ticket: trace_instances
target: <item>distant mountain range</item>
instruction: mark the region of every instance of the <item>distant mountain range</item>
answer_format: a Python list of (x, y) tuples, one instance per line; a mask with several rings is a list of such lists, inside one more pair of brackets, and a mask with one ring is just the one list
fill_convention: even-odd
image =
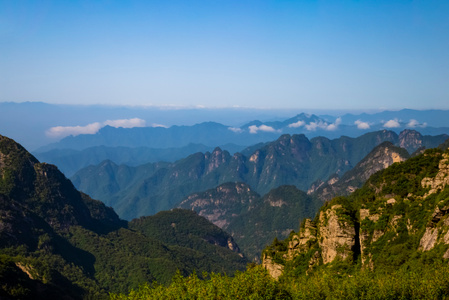
[[(63, 138), (57, 142), (48, 144), (33, 151), (34, 155), (43, 161), (57, 165), (69, 177), (82, 168), (99, 163), (104, 160), (110, 160), (116, 164), (126, 164), (131, 166), (158, 161), (173, 162), (196, 152), (212, 152), (216, 146), (233, 154), (239, 152), (248, 157), (255, 150), (285, 134), (303, 134), (309, 139), (319, 136), (334, 139), (342, 136), (357, 137), (371, 131), (390, 130), (398, 134), (406, 129), (419, 131), (423, 135), (432, 135), (449, 134), (449, 122), (445, 116), (449, 115), (447, 111), (435, 110), (421, 111), (404, 109), (400, 111), (387, 111), (374, 114), (346, 114), (340, 117), (328, 115), (319, 115), (302, 113), (290, 118), (268, 118), (264, 121), (255, 120), (238, 125), (224, 125), (215, 121), (199, 122), (193, 125), (174, 125), (150, 124), (144, 119), (123, 119), (92, 123), (81, 126), (55, 126), (42, 129), (48, 133), (52, 131)], [(140, 117), (145, 117), (144, 111), (154, 116), (154, 110), (139, 110), (127, 109), (125, 116), (129, 117), (133, 111)], [(50, 106), (55, 112), (68, 113), (68, 109)], [(11, 120), (6, 131), (13, 130), (16, 120)], [(222, 113), (232, 117), (232, 112), (224, 109)], [(210, 117), (217, 116), (218, 111), (210, 111)], [(110, 108), (109, 112), (114, 111), (114, 117), (119, 110)], [(18, 133), (25, 134), (29, 130), (22, 130)], [(180, 112), (171, 112), (179, 117)], [(21, 104), (27, 108), (32, 104)], [(82, 108), (83, 113), (90, 110)], [(160, 111), (161, 116), (168, 113)], [(18, 107), (12, 104), (8, 107)], [(237, 115), (242, 112), (234, 111)], [(34, 103), (34, 107), (40, 106)]]
[(306, 191), (315, 183), (326, 181), (334, 174), (341, 175), (352, 168), (376, 146), (385, 141), (389, 141), (396, 145), (405, 145), (411, 153), (421, 147), (434, 148), (448, 138), (447, 134), (433, 137), (423, 136), (417, 132), (408, 130), (399, 135), (392, 131), (384, 130), (365, 134), (357, 138), (342, 137), (332, 140), (322, 137), (317, 137), (310, 140), (303, 135), (283, 135), (274, 142), (263, 144), (250, 155), (246, 156), (239, 153), (233, 155), (218, 148), (211, 152), (194, 154), (173, 163), (151, 163), (134, 167), (116, 164), (111, 161), (105, 161), (95, 166), (90, 166), (77, 172), (71, 179), (76, 187), (94, 197), (115, 208), (122, 218), (130, 219), (144, 215), (150, 215), (173, 207), (190, 194), (207, 190), (227, 182), (245, 182), (256, 192), (262, 195), (282, 185), (295, 185), (298, 189)]
[[(235, 131), (238, 140), (240, 130), (247, 133), (251, 130), (251, 138), (247, 140), (241, 139), (244, 143), (234, 140), (229, 143), (245, 146), (257, 143), (255, 140), (267, 142), (275, 139), (284, 134), (298, 134), (303, 133), (309, 138), (316, 136), (324, 136), (330, 138), (336, 138), (343, 135), (355, 137), (367, 132), (385, 129), (393, 130), (397, 133), (405, 129), (415, 129), (426, 135), (435, 135), (449, 132), (448, 110), (414, 110), (406, 109), (395, 111), (384, 111), (372, 113), (349, 113), (342, 111), (315, 111), (305, 114), (300, 109), (280, 110), (271, 110), (240, 108), (193, 108), (106, 106), (96, 105), (63, 105), (38, 102), (25, 102), (21, 103), (7, 102), (0, 102), (0, 132), (16, 140), (34, 152), (40, 147), (42, 152), (57, 148), (68, 148), (62, 144), (55, 145), (46, 148), (42, 147), (59, 141), (66, 136), (87, 134), (94, 135), (104, 126), (128, 127), (141, 126), (152, 128), (169, 129), (174, 126), (181, 127), (210, 122), (220, 124)], [(192, 140), (184, 144), (179, 143), (169, 146), (161, 145), (143, 146), (153, 148), (182, 147), (192, 143), (199, 143), (211, 147), (222, 145), (229, 142), (209, 143), (196, 142)], [(96, 144), (85, 145), (81, 143), (73, 148), (79, 150), (100, 145)], [(122, 124), (127, 120), (139, 120), (138, 124)], [(167, 138), (171, 139), (174, 135), (168, 130)], [(138, 147), (134, 145), (121, 144), (125, 147)], [(113, 145), (100, 144), (109, 147)]]
[[(405, 129), (417, 129), (425, 135), (436, 135), (449, 133), (449, 124), (445, 127), (431, 127), (427, 123), (412, 119), (402, 121), (396, 118), (388, 120), (384, 119), (379, 120), (384, 114), (379, 114), (375, 117), (360, 116), (370, 120), (374, 119), (378, 121), (362, 121), (360, 118), (349, 123), (343, 123), (343, 117), (338, 118), (327, 116), (323, 117), (302, 113), (294, 117), (281, 121), (270, 121), (264, 122), (257, 120), (245, 124), (239, 127), (233, 127), (214, 122), (205, 122), (190, 126), (152, 127), (117, 128), (109, 126), (104, 127), (94, 134), (82, 134), (75, 136), (69, 136), (54, 144), (50, 144), (35, 151), (36, 153), (44, 152), (54, 149), (66, 149), (81, 150), (96, 146), (119, 147), (180, 148), (192, 144), (200, 144), (208, 146), (215, 146), (229, 144), (247, 146), (276, 139), (283, 134), (304, 134), (309, 138), (319, 136), (330, 138), (336, 138), (342, 136), (356, 137), (368, 131), (376, 131), (384, 129), (392, 130), (398, 133)], [(416, 115), (415, 111), (401, 111), (400, 115)], [(444, 113), (436, 110), (440, 119)], [(347, 115), (350, 120), (358, 116)], [(385, 116), (389, 116), (393, 113), (386, 112)]]

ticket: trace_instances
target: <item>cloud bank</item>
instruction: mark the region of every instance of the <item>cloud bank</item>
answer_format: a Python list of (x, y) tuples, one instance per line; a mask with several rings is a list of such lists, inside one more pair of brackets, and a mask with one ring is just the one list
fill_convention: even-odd
[(52, 127), (46, 131), (46, 136), (54, 138), (60, 138), (65, 137), (71, 135), (76, 136), (82, 134), (94, 134), (98, 132), (102, 128), (106, 126), (127, 128), (141, 127), (145, 127), (146, 121), (138, 118), (134, 118), (132, 119), (128, 119), (108, 120), (102, 123), (98, 122), (92, 123), (85, 126), (58, 126)]

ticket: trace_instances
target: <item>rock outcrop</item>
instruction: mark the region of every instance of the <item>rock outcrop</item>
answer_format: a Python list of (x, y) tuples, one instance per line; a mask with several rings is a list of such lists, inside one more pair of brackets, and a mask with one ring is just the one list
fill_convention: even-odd
[(268, 272), (273, 278), (278, 279), (282, 274), (284, 270), (284, 266), (273, 261), (272, 257), (268, 255), (265, 255), (263, 256), (262, 265)]
[[(394, 165), (370, 178), (363, 187), (348, 197), (336, 197), (322, 207), (315, 219), (304, 221), (297, 233), (292, 233), (286, 241), (270, 245), (265, 252), (277, 258), (277, 263), (289, 270), (297, 268), (306, 273), (312, 272), (316, 267), (337, 264), (355, 265), (360, 258), (362, 268), (373, 269), (378, 268), (398, 268), (409, 260), (427, 257), (422, 253), (434, 251), (429, 257), (449, 258), (449, 151), (444, 152), (438, 149), (430, 149), (420, 155)], [(388, 155), (392, 163), (401, 156)], [(382, 161), (377, 161), (378, 165), (382, 165)], [(383, 155), (389, 152), (382, 150)], [(283, 268), (276, 266), (278, 271)]]
[(355, 228), (349, 218), (343, 218), (348, 215), (341, 211), (343, 210), (342, 205), (333, 205), (331, 208), (320, 212), (319, 219), (320, 222), (319, 233), (320, 238), (319, 243), (321, 250), (321, 254), (324, 264), (331, 262), (338, 257), (343, 260), (352, 255), (352, 248), (354, 247), (356, 235)]
[(439, 167), (438, 165), (439, 171), (438, 173), (435, 177), (431, 178), (427, 177), (422, 180), (421, 183), (424, 189), (425, 188), (430, 188), (430, 189), (427, 194), (426, 192), (425, 198), (426, 197), (442, 189), (448, 184), (449, 184), (449, 154), (443, 154), (443, 158), (439, 163)]
[(300, 229), (298, 234), (294, 234), (289, 242), (287, 256), (289, 259), (293, 259), (297, 254), (307, 252), (310, 248), (311, 244), (317, 241), (316, 240), (317, 231), (316, 227), (310, 219), (305, 219), (304, 224)]

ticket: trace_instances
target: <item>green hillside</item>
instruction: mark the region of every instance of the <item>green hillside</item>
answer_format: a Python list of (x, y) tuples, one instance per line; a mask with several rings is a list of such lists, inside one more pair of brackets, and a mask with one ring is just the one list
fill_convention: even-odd
[[(283, 241), (276, 240), (263, 252), (264, 264), (273, 275), (287, 281), (309, 274), (316, 281), (318, 276), (333, 276), (337, 282), (343, 273), (360, 278), (387, 282), (389, 274), (400, 275), (396, 280), (418, 280), (403, 273), (419, 274), (423, 272), (424, 280), (430, 280), (434, 277), (424, 270), (435, 268), (436, 273), (446, 270), (449, 257), (449, 188), (448, 150), (431, 149), (418, 156), (401, 163), (394, 164), (388, 168), (373, 175), (362, 188), (347, 197), (337, 197), (323, 206), (315, 219), (303, 222), (299, 232), (291, 234), (289, 238)], [(429, 284), (429, 299), (441, 298), (441, 292), (449, 292), (449, 281), (445, 280), (440, 287)], [(421, 283), (415, 287), (411, 286), (407, 288), (424, 288)], [(423, 295), (423, 290), (417, 290), (416, 295)], [(396, 287), (390, 292), (396, 292), (400, 288)]]
[[(130, 229), (127, 222), (119, 219), (112, 209), (76, 190), (72, 184), (55, 166), (40, 163), (22, 147), (10, 139), (0, 136), (0, 298), (11, 299), (97, 299), (108, 298), (108, 292), (125, 292), (145, 282), (155, 281), (168, 284), (177, 271), (186, 276), (195, 271), (200, 274), (204, 271), (225, 272), (231, 274), (236, 270), (245, 269), (246, 260), (239, 252), (231, 237), (203, 218), (189, 211), (180, 210), (165, 213), (165, 219), (175, 219), (182, 225), (189, 224), (188, 230), (176, 230), (176, 239), (168, 241), (162, 238), (174, 228), (169, 224), (159, 223), (160, 215), (132, 223), (137, 229)], [(196, 238), (190, 238), (193, 232), (202, 233)], [(144, 224), (158, 224), (150, 228)], [(209, 241), (204, 237), (212, 237)]]

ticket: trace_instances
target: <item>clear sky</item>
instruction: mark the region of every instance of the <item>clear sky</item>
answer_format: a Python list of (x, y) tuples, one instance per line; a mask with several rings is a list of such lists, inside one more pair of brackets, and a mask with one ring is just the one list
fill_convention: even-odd
[(358, 1), (271, 1), (219, 0), (199, 1), (179, 0), (115, 1), (111, 0), (93, 1), (32, 1), (0, 0), (0, 101), (41, 101), (50, 103), (168, 105), (227, 107), (233, 106), (273, 108), (362, 109), (449, 108), (449, 0), (400, 1), (390, 0)]

